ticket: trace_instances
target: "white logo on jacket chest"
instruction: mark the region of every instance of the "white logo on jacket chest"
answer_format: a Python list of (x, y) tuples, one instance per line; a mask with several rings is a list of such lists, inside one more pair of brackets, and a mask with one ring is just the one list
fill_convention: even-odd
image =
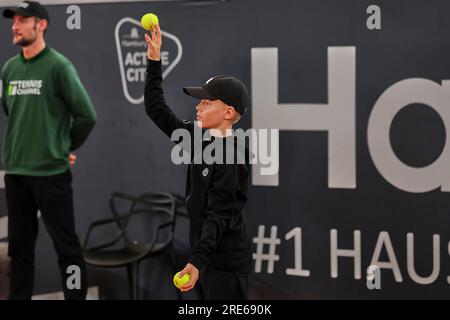
[(9, 82), (7, 95), (10, 96), (16, 96), (37, 95), (41, 95), (41, 90), (43, 86), (43, 80), (14, 80), (16, 81), (11, 81)]
[(209, 171), (209, 170), (210, 169), (206, 168), (202, 171), (202, 175), (205, 177), (208, 175)]

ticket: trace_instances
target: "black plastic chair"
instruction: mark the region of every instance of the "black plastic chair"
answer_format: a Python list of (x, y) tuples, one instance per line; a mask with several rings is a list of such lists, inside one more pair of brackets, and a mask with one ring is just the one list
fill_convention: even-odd
[[(96, 221), (89, 225), (83, 244), (83, 250), (86, 263), (93, 266), (111, 268), (122, 267), (126, 267), (130, 286), (130, 295), (132, 299), (138, 299), (139, 281), (139, 266), (142, 261), (147, 258), (165, 254), (169, 257), (173, 268), (173, 272), (176, 272), (176, 261), (173, 246), (174, 234), (177, 211), (184, 215), (183, 208), (184, 202), (181, 197), (167, 193), (149, 193), (138, 196), (133, 196), (122, 193), (116, 192), (112, 194), (109, 202), (113, 217)], [(140, 242), (131, 239), (127, 231), (127, 227), (131, 218), (140, 214), (160, 215), (164, 222), (152, 226), (153, 237), (150, 241)], [(111, 223), (116, 224), (118, 228), (118, 235), (112, 240), (104, 244), (88, 247), (88, 243), (92, 230), (97, 227), (106, 225)], [(116, 205), (117, 200), (126, 201), (129, 205), (128, 211), (124, 214), (120, 214)], [(158, 240), (162, 230), (166, 230), (164, 239)], [(117, 248), (113, 248), (122, 240), (124, 244)], [(179, 298), (180, 295), (177, 289)]]

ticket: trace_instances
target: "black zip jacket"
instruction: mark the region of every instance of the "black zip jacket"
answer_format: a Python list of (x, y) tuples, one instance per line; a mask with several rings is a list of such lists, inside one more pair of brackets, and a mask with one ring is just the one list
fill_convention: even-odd
[[(248, 150), (242, 155), (241, 148), (236, 148), (239, 144), (237, 138), (233, 136), (222, 138), (212, 137), (208, 140), (201, 142), (201, 148), (194, 149), (194, 123), (178, 119), (166, 104), (162, 87), (161, 61), (148, 60), (147, 73), (145, 88), (145, 104), (146, 112), (156, 125), (170, 138), (175, 129), (186, 129), (192, 138), (189, 151), (191, 160), (201, 155), (206, 146), (218, 139), (221, 145), (230, 147), (234, 150), (235, 160), (233, 164), (217, 163), (208, 164), (203, 161), (201, 163), (193, 162), (188, 166), (186, 185), (186, 201), (187, 209), (190, 219), (190, 241), (192, 252), (190, 262), (200, 270), (204, 264), (219, 270), (236, 274), (249, 274), (252, 263), (251, 245), (247, 235), (245, 222), (242, 213), (247, 200), (247, 189), (249, 173)], [(217, 152), (221, 153), (218, 157), (225, 160), (228, 148), (224, 147)], [(241, 164), (235, 159), (245, 157), (245, 163)]]

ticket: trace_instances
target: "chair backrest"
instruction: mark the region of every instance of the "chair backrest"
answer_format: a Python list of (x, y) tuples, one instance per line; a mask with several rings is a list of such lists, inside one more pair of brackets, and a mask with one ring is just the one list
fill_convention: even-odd
[[(126, 245), (130, 244), (132, 242), (128, 233), (127, 228), (132, 217), (136, 215), (145, 214), (158, 215), (164, 219), (166, 223), (171, 222), (171, 226), (164, 229), (168, 230), (168, 235), (166, 232), (169, 242), (174, 238), (174, 232), (176, 216), (176, 199), (174, 195), (167, 193), (157, 192), (159, 193), (145, 193), (137, 197), (129, 198), (130, 203), (127, 214), (128, 218), (118, 220), (117, 224), (123, 236), (123, 239)], [(113, 199), (110, 201), (112, 213), (116, 218), (120, 216)]]

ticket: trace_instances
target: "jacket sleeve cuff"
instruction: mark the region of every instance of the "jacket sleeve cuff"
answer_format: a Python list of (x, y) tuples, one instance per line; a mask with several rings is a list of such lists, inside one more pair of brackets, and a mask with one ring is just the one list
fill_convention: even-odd
[(150, 73), (150, 72), (157, 73), (162, 73), (161, 68), (162, 70), (161, 64), (161, 60), (158, 61), (147, 59), (147, 72)]
[(193, 256), (188, 262), (195, 266), (195, 267), (199, 270), (203, 267), (204, 263), (203, 259), (199, 258), (200, 257)]

